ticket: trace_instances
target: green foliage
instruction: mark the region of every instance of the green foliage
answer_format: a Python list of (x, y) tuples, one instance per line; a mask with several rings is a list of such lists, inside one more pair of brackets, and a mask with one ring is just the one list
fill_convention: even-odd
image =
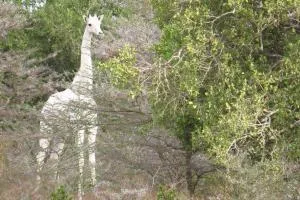
[[(104, 8), (105, 8), (106, 15), (109, 17), (112, 16), (121, 16), (128, 17), (130, 16), (132, 12), (130, 8), (131, 7), (120, 6), (120, 4), (116, 1), (112, 1), (102, 0), (98, 3)], [(122, 1), (119, 2), (122, 3)], [(128, 3), (127, 1), (126, 3)]]
[(236, 154), (244, 152), (255, 162), (267, 159), (277, 159), (284, 155), (295, 160), (300, 159), (299, 148), (299, 126), (292, 126), (299, 119), (300, 111), (299, 107), (300, 91), (300, 69), (299, 65), (300, 45), (299, 23), (300, 9), (300, 0), (294, 0), (281, 2), (273, 1), (263, 1), (263, 6), (256, 2), (240, 0), (236, 1), (185, 1), (181, 2), (152, 0), (157, 21), (162, 30), (161, 42), (155, 47), (160, 58), (153, 71), (153, 82), (150, 93), (153, 111), (156, 121), (174, 130), (179, 139), (186, 143), (186, 134), (191, 134), (187, 141), (193, 150), (202, 150), (216, 157), (220, 162), (225, 162), (229, 154)]
[(160, 27), (161, 28), (162, 28), (167, 24), (169, 24), (172, 20), (173, 17), (176, 13), (176, 8), (178, 8), (178, 6), (179, 2), (171, 0), (151, 0), (151, 2), (155, 10), (156, 17), (156, 21)]
[(181, 28), (179, 27), (175, 24), (165, 25), (163, 34), (161, 38), (161, 42), (155, 46), (155, 50), (165, 59), (169, 59), (175, 52), (177, 50), (181, 47), (182, 43), (180, 34)]
[[(83, 17), (90, 13), (91, 14), (104, 14), (105, 16), (102, 29), (108, 29), (104, 24), (108, 23), (112, 15), (119, 16), (128, 16), (129, 14), (128, 8), (121, 7), (119, 3), (111, 1), (94, 0), (90, 1), (68, 0), (49, 0), (43, 7), (36, 9), (31, 13), (27, 13), (28, 25), (24, 29), (11, 31), (8, 35), (7, 40), (0, 42), (0, 47), (7, 51), (10, 50), (21, 50), (36, 49), (35, 55), (30, 55), (35, 58), (45, 58), (50, 54), (56, 52), (58, 53), (56, 57), (52, 59), (47, 59), (45, 62), (56, 70), (61, 71), (67, 70), (70, 71), (77, 69), (79, 67), (80, 57), (80, 48), (84, 25), (84, 21)], [(27, 4), (29, 5), (35, 1), (28, 1)], [(16, 3), (20, 3), (20, 1), (16, 1)]]
[(174, 189), (168, 188), (165, 186), (161, 185), (160, 184), (159, 189), (157, 193), (157, 200), (175, 200), (176, 198), (176, 194)]
[(49, 54), (55, 52), (59, 52), (58, 56), (54, 59), (51, 60), (47, 63), (53, 66), (58, 70), (71, 69), (78, 65), (79, 59), (79, 50), (83, 24), (82, 16), (80, 10), (84, 11), (84, 5), (72, 0), (68, 0), (64, 1), (47, 1), (45, 6), (35, 11), (30, 15), (28, 17), (29, 25), (25, 29), (16, 31), (9, 33), (6, 43), (6, 50), (16, 50), (37, 49), (36, 53), (33, 56), (38, 58), (45, 57)]
[(127, 89), (131, 90), (133, 96), (136, 92), (140, 91), (139, 90), (139, 86), (138, 79), (139, 72), (135, 66), (136, 60), (135, 53), (135, 49), (127, 45), (126, 45), (121, 49), (120, 48), (119, 52), (118, 56), (110, 59), (106, 62), (103, 63), (99, 62), (98, 66), (100, 71), (103, 73), (106, 73), (110, 80), (112, 84), (116, 87), (120, 89)]
[(65, 187), (63, 186), (61, 186), (55, 190), (51, 195), (51, 198), (49, 199), (54, 200), (72, 200), (72, 198), (67, 192)]

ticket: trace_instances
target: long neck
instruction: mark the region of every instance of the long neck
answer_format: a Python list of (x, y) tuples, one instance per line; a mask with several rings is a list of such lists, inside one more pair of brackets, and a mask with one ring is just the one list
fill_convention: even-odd
[(86, 30), (85, 30), (82, 41), (81, 50), (81, 58), (80, 67), (74, 78), (74, 79), (71, 85), (71, 89), (76, 93), (80, 94), (87, 95), (92, 93), (93, 85), (93, 69), (91, 55), (91, 41), (92, 35)]

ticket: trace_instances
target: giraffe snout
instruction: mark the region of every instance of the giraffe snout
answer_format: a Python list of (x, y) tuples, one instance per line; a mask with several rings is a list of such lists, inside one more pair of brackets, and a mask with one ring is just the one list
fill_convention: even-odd
[(98, 35), (103, 36), (104, 34), (102, 30), (101, 29), (98, 33)]

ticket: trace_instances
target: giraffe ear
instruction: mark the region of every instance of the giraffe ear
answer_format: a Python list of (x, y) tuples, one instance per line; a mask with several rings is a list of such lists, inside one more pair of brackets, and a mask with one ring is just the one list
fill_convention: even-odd
[(100, 15), (99, 20), (101, 22), (102, 22), (104, 15)]

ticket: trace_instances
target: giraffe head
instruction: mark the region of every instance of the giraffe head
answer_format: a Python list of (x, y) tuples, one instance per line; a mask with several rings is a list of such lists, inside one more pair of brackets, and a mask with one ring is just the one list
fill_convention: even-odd
[(101, 26), (102, 21), (103, 17), (103, 15), (102, 15), (99, 17), (95, 15), (93, 16), (89, 15), (86, 20), (87, 26), (87, 30), (91, 33), (95, 34), (96, 35), (101, 35), (103, 34), (103, 30), (102, 32), (100, 25)]

